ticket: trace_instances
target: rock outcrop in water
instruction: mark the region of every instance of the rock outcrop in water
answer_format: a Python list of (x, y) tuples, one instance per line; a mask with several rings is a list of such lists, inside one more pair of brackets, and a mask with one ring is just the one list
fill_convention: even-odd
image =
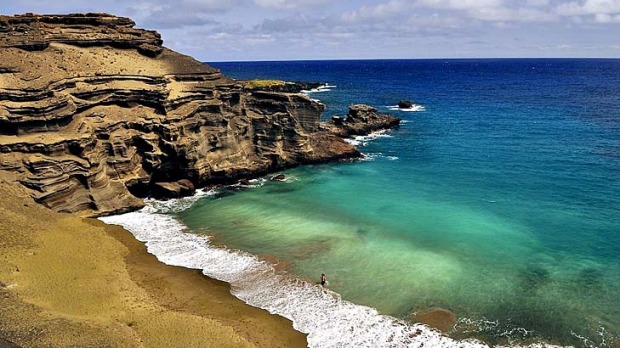
[(327, 130), (331, 133), (343, 137), (349, 137), (363, 135), (367, 135), (375, 131), (396, 127), (400, 124), (402, 119), (379, 113), (377, 109), (371, 106), (363, 104), (350, 105), (346, 119), (336, 115), (328, 122), (322, 123), (322, 128)]
[(331, 132), (320, 129), (319, 122), (324, 106), (300, 94), (268, 91), (249, 91), (240, 84), (224, 76), (216, 69), (165, 48), (158, 33), (134, 28), (134, 21), (105, 14), (86, 14), (59, 16), (28, 15), (0, 17), (0, 138), (0, 174), (26, 186), (36, 201), (56, 211), (107, 214), (135, 209), (144, 205), (141, 198), (151, 195), (165, 197), (185, 195), (204, 185), (231, 181), (301, 164), (360, 156), (356, 149)]
[(412, 108), (413, 104), (411, 101), (407, 100), (402, 100), (398, 102), (398, 107), (402, 109), (408, 109)]

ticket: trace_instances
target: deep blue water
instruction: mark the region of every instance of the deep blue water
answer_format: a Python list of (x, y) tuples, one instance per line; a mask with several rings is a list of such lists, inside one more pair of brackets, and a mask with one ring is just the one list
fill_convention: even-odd
[[(620, 334), (620, 60), (526, 59), (495, 60), (401, 60), (210, 63), (232, 78), (323, 82), (337, 86), (329, 92), (310, 94), (328, 106), (324, 117), (346, 113), (348, 104), (366, 103), (406, 120), (400, 128), (361, 147), (373, 160), (351, 163), (303, 167), (286, 172), (297, 181), (285, 184), (268, 183), (262, 187), (217, 199), (207, 198), (179, 216), (190, 228), (210, 230), (225, 245), (284, 261), (295, 275), (311, 279), (324, 272), (330, 277), (331, 287), (353, 302), (375, 307), (382, 312), (402, 318), (435, 307), (447, 308), (463, 319), (450, 334), (456, 337), (480, 337), (492, 343), (543, 341), (589, 347), (618, 346)], [(407, 98), (425, 107), (423, 112), (390, 111), (387, 107)]]

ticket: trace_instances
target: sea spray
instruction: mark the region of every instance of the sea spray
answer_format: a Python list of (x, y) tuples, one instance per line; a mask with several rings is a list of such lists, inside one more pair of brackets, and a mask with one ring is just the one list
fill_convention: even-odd
[(386, 106), (389, 110), (393, 111), (412, 112), (421, 112), (426, 111), (426, 108), (422, 105), (417, 104), (413, 104), (411, 107), (407, 108), (402, 108), (397, 105), (387, 106)]

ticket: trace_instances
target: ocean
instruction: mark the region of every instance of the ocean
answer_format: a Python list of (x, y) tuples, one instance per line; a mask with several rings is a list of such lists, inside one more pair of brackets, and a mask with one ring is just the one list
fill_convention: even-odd
[[(366, 156), (360, 161), (304, 166), (285, 171), (285, 183), (258, 177), (251, 186), (202, 191), (194, 197), (164, 202), (152, 201), (141, 211), (102, 219), (126, 227), (165, 263), (202, 269), (206, 275), (232, 283), (232, 293), (244, 301), (292, 319), (295, 328), (307, 334), (310, 347), (431, 347), (536, 346), (620, 347), (620, 60), (546, 59), (477, 60), (397, 60), (241, 62), (210, 63), (237, 80), (256, 78), (322, 82), (328, 86), (308, 94), (328, 106), (323, 117), (346, 114), (348, 104), (365, 103), (404, 120), (398, 129), (352, 140)], [(450, 310), (457, 318), (454, 328), (443, 334), (416, 323), (414, 315), (436, 308)], [(415, 102), (415, 109), (404, 111), (394, 107), (402, 98)], [(329, 278), (328, 289), (316, 285), (322, 272)]]

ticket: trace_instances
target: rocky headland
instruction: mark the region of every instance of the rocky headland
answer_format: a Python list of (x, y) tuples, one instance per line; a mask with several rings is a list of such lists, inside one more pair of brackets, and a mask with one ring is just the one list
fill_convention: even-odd
[(360, 153), (340, 137), (395, 125), (398, 121), (375, 118), (376, 108), (355, 106), (343, 124), (350, 125), (345, 132), (337, 125), (321, 127), (320, 119), (324, 106), (297, 92), (311, 84), (273, 84), (251, 87), (222, 75), (219, 70), (163, 47), (160, 35), (156, 32), (134, 28), (134, 21), (105, 14), (80, 14), (59, 16), (26, 14), (18, 16), (0, 16), (0, 48), (3, 58), (0, 64), (0, 174), (24, 186), (36, 201), (58, 212), (80, 212), (87, 215), (112, 214), (139, 208), (146, 196), (171, 197), (192, 193), (195, 188), (260, 175), (296, 165), (359, 157)]

